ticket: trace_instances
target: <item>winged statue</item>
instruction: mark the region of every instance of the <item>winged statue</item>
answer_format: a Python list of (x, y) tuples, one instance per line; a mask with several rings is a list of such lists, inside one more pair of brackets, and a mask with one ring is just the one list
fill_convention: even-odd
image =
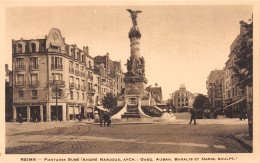
[(130, 12), (132, 20), (133, 26), (137, 26), (137, 20), (136, 22), (137, 14), (138, 14), (142, 12), (143, 11), (138, 10), (134, 11), (130, 9), (127, 9), (128, 12)]

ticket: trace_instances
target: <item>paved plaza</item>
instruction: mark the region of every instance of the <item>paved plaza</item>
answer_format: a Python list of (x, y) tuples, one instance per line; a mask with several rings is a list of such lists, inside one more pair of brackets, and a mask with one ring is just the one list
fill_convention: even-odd
[(119, 122), (115, 123), (110, 127), (101, 127), (94, 123), (80, 122), (58, 122), (36, 123), (23, 123), (22, 125), (17, 123), (6, 123), (6, 154), (66, 154), (109, 153), (245, 153), (250, 152), (235, 140), (235, 135), (246, 134), (248, 129), (247, 121), (241, 121), (237, 119), (220, 119), (214, 120), (210, 119), (206, 120), (202, 119), (197, 121), (198, 125), (189, 125), (187, 120), (176, 120), (175, 122), (149, 123), (121, 123)]

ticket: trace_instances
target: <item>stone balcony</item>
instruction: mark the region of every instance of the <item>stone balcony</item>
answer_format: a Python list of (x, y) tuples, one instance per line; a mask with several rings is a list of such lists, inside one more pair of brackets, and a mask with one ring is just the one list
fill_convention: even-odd
[(74, 89), (75, 88), (75, 84), (73, 83), (69, 83), (69, 87), (70, 89)]
[(15, 68), (16, 71), (21, 71), (26, 70), (26, 65), (16, 65)]
[(30, 87), (34, 88), (39, 87), (40, 83), (40, 81), (36, 81), (32, 82), (29, 82), (29, 87)]
[(59, 64), (51, 64), (51, 70), (63, 70), (63, 65)]
[(29, 70), (39, 70), (39, 65), (29, 65)]
[(65, 81), (61, 80), (49, 80), (49, 85), (54, 87), (57, 86), (61, 87), (65, 87)]

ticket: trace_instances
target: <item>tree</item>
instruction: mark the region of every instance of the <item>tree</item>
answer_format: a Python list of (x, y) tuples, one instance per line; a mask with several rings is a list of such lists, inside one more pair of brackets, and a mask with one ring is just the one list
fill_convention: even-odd
[(197, 108), (208, 109), (211, 107), (209, 101), (207, 97), (201, 94), (199, 94), (196, 98), (193, 104), (193, 108)]
[(116, 108), (117, 104), (117, 97), (114, 97), (112, 93), (107, 93), (104, 97), (102, 101), (102, 105), (106, 108), (112, 110)]

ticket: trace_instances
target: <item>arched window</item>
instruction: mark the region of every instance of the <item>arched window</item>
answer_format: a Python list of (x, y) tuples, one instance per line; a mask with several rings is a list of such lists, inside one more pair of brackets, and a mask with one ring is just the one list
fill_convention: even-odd
[(34, 43), (31, 44), (31, 49), (33, 53), (36, 52), (36, 44)]
[(22, 44), (18, 44), (17, 47), (17, 53), (22, 53)]

